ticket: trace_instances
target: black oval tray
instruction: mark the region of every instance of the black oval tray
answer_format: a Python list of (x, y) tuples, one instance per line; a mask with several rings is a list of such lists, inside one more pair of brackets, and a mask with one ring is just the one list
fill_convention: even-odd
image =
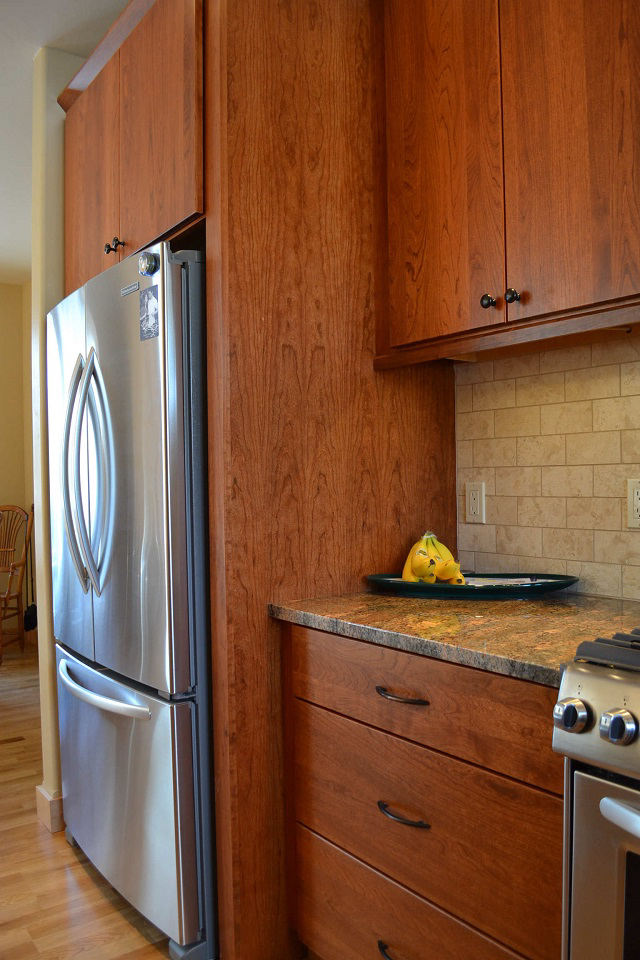
[(374, 574), (366, 577), (374, 592), (401, 596), (426, 598), (491, 599), (526, 599), (538, 597), (549, 592), (563, 589), (577, 582), (579, 578), (571, 576), (533, 573), (529, 574), (464, 574), (468, 582), (463, 585), (441, 583), (429, 584), (422, 582), (417, 583), (406, 581), (393, 574)]

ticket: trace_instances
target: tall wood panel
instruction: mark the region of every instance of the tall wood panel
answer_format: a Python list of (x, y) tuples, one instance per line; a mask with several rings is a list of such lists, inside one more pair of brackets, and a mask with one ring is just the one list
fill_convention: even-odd
[(118, 162), (119, 112), (119, 59), (116, 53), (68, 111), (65, 123), (65, 294), (70, 293), (118, 260), (120, 251), (105, 256), (104, 247), (119, 232), (119, 166)]
[(126, 252), (133, 252), (203, 210), (202, 127), (202, 0), (157, 0), (120, 48), (121, 103), (120, 124), (120, 217), (122, 236), (127, 245)]
[(320, 0), (277, 4), (269, 0), (230, 0), (205, 5), (205, 91), (209, 408), (213, 663), (217, 825), (222, 953), (231, 960), (282, 960), (292, 954), (288, 940), (284, 864), (279, 628), (267, 616), (268, 601), (334, 594), (363, 588), (366, 573), (400, 567), (409, 546), (426, 525), (437, 527), (444, 540), (455, 540), (453, 382), (448, 364), (381, 373), (373, 372), (374, 324), (385, 282), (384, 157), (381, 121), (384, 96), (382, 6), (377, 0)]
[(509, 306), (509, 321), (563, 309), (569, 310), (640, 293), (640, 146), (636, 132), (640, 115), (640, 14), (636, 3), (620, 0), (500, 0), (503, 70), (507, 283), (524, 294), (521, 301)]
[[(415, 4), (400, 0), (385, 0), (386, 91), (389, 232), (389, 345), (398, 345), (504, 322), (504, 247), (499, 30), (497, 0), (431, 0)], [(479, 302), (486, 292), (496, 300), (496, 305), (484, 310)]]

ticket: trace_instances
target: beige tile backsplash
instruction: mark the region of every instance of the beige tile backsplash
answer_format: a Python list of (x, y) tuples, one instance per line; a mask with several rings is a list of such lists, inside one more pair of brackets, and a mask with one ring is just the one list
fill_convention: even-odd
[[(640, 335), (628, 338), (476, 363), (456, 363), (456, 417), (458, 496), (458, 546), (463, 567), (481, 572), (554, 572), (579, 576), (581, 581), (572, 589), (591, 594), (640, 599), (640, 530), (627, 529), (627, 479), (640, 477)], [(472, 481), (486, 482), (486, 524), (465, 523), (465, 488)]]

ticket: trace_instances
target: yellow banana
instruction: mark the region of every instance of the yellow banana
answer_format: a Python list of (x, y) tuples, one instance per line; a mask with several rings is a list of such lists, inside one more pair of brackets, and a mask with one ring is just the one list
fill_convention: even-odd
[(426, 547), (426, 533), (412, 547), (405, 562), (402, 574), (402, 579), (411, 582), (417, 582), (422, 581), (432, 583), (435, 581), (435, 562), (433, 558), (429, 556)]
[(443, 581), (447, 581), (460, 575), (460, 566), (455, 560), (451, 559), (452, 560), (441, 560), (436, 562), (435, 567), (435, 574), (437, 579)]
[(449, 549), (443, 544), (437, 540), (434, 535), (434, 547), (444, 561), (454, 561), (453, 555)]
[(467, 582), (461, 573), (456, 577), (454, 577), (444, 582), (451, 584), (463, 585)]

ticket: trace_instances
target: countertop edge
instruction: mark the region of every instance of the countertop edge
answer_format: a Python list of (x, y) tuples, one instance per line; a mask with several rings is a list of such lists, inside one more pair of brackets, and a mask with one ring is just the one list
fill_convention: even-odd
[(311, 628), (404, 651), (527, 681), (559, 688), (564, 663), (557, 668), (542, 665), (529, 661), (515, 660), (432, 639), (427, 639), (345, 620), (291, 608), (280, 604), (270, 603), (267, 610), (273, 618)]

